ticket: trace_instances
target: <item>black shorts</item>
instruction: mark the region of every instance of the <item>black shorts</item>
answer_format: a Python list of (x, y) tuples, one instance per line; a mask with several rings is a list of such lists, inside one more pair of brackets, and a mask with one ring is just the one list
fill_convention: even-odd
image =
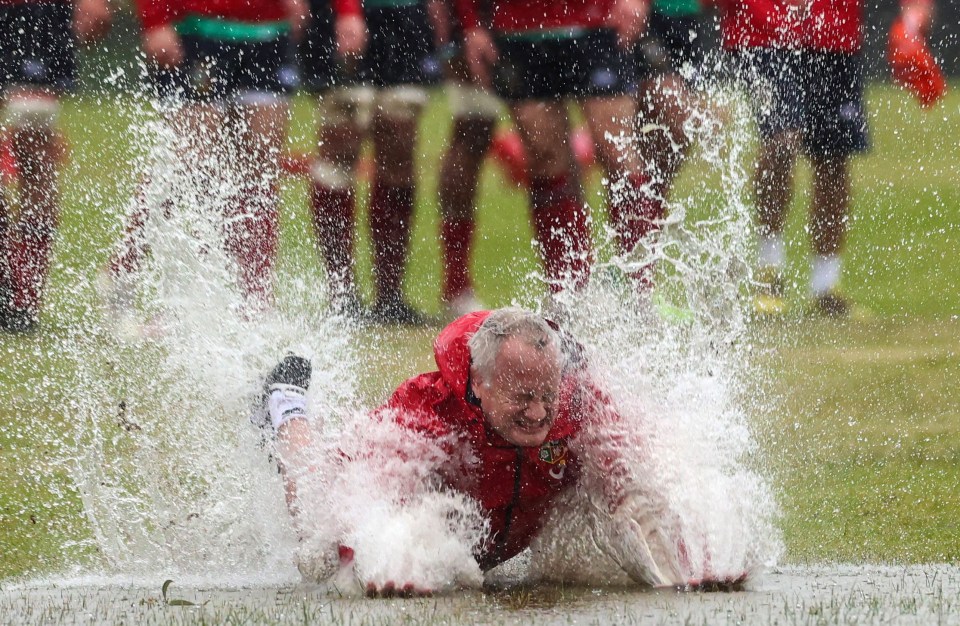
[(334, 18), (330, 0), (311, 0), (309, 4), (311, 21), (297, 50), (297, 57), (303, 86), (309, 91), (320, 92), (342, 82), (343, 69), (339, 67), (335, 41)]
[(670, 17), (654, 11), (650, 17), (647, 33), (634, 48), (634, 64), (637, 83), (659, 76), (670, 74), (679, 74), (692, 84), (702, 76), (702, 65), (704, 61), (704, 20), (698, 15)]
[(20, 4), (0, 4), (0, 88), (13, 85), (38, 86), (60, 91), (70, 89), (76, 80), (75, 47), (72, 31), (73, 2), (32, 2)]
[(181, 39), (184, 51), (184, 63), (174, 70), (162, 70), (155, 75), (155, 83), (158, 98), (165, 99), (196, 101), (229, 101), (244, 93), (286, 94), (291, 88), (290, 42), (286, 35), (270, 41), (246, 42), (222, 41), (184, 34)]
[(435, 53), (434, 36), (424, 2), (413, 5), (390, 7), (367, 7), (364, 12), (369, 34), (368, 47), (364, 56), (360, 76), (361, 80), (379, 87), (386, 87), (407, 84), (435, 84), (440, 81), (442, 73), (439, 61)]
[(368, 32), (367, 49), (356, 68), (347, 68), (341, 63), (336, 51), (334, 21), (329, 0), (311, 0), (312, 22), (299, 49), (299, 57), (303, 84), (309, 91), (320, 92), (337, 85), (365, 83), (378, 87), (435, 84), (441, 80), (442, 69), (435, 50), (433, 33), (424, 3), (385, 7), (364, 7), (364, 15)]
[(815, 157), (840, 157), (863, 152), (869, 147), (864, 95), (863, 65), (861, 55), (803, 50), (759, 49), (737, 53), (735, 67), (740, 79), (749, 91), (761, 136), (769, 138), (787, 131), (800, 131), (806, 153)]
[(580, 98), (619, 95), (628, 92), (630, 83), (626, 68), (625, 56), (620, 49), (614, 31), (607, 29), (586, 30), (575, 36), (533, 39), (526, 36), (499, 36), (497, 41), (499, 60), (494, 73), (494, 86), (500, 96), (509, 101), (556, 99), (566, 97)]

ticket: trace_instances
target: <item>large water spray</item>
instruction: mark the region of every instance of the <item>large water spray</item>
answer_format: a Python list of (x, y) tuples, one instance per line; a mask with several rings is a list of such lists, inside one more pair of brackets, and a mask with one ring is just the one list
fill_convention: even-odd
[[(436, 488), (429, 477), (443, 459), (444, 447), (397, 430), (388, 420), (372, 424), (358, 405), (358, 378), (364, 367), (356, 350), (364, 332), (329, 312), (323, 288), (292, 272), (279, 272), (274, 304), (252, 307), (236, 284), (237, 268), (224, 246), (224, 221), (236, 199), (239, 165), (222, 137), (211, 137), (201, 152), (184, 143), (181, 128), (148, 110), (134, 128), (141, 151), (132, 168), (144, 183), (129, 212), (147, 209), (142, 241), (150, 252), (134, 275), (115, 277), (103, 310), (86, 315), (63, 349), (67, 375), (50, 382), (63, 390), (65, 425), (35, 425), (37, 439), (55, 442), (55, 466), (68, 472), (83, 509), (81, 558), (74, 571), (129, 579), (187, 578), (220, 584), (284, 584), (301, 580), (296, 563), (310, 579), (337, 574), (336, 543), (348, 542), (355, 551), (355, 574), (376, 582), (395, 572), (385, 564), (403, 562), (403, 575), (426, 588), (480, 585), (483, 577), (470, 555), (487, 530), (474, 502)], [(693, 214), (701, 199), (669, 199), (670, 216), (659, 236), (626, 256), (603, 254), (585, 291), (561, 293), (554, 305), (567, 312), (566, 327), (584, 345), (593, 373), (614, 399), (624, 420), (619, 427), (631, 477), (663, 518), (646, 519), (683, 546), (694, 576), (738, 576), (774, 564), (779, 553), (775, 502), (762, 470), (742, 394), (752, 375), (741, 294), (748, 280), (750, 225), (742, 166), (747, 117), (720, 91), (711, 100), (734, 110), (722, 129), (711, 110), (695, 114), (686, 128), (703, 149), (700, 161), (722, 181), (710, 212)], [(307, 513), (297, 527), (290, 521), (270, 440), (247, 419), (258, 403), (264, 373), (288, 350), (312, 359), (314, 374), (308, 399), (318, 439), (317, 462), (301, 496)], [(618, 567), (598, 549), (587, 484), (581, 492), (569, 495), (559, 512), (588, 511), (586, 515), (555, 515), (534, 550), (516, 560), (517, 575), (595, 583), (624, 581)], [(652, 261), (658, 266), (657, 291), (638, 294), (625, 276)], [(362, 453), (380, 440), (409, 451), (403, 462)], [(663, 317), (656, 305), (665, 301), (684, 315)], [(343, 586), (356, 579), (342, 573), (336, 584)], [(356, 462), (331, 463), (340, 454)]]

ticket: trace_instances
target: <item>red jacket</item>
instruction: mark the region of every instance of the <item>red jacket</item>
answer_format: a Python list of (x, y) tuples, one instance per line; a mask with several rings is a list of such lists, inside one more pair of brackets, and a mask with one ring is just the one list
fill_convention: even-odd
[(780, 47), (851, 53), (859, 51), (863, 40), (863, 0), (809, 0), (808, 7), (792, 11), (784, 0), (725, 0), (719, 4), (725, 8), (721, 24), (723, 46), (727, 49), (739, 49), (761, 47)]
[[(614, 0), (492, 0), (490, 8), (492, 12), (492, 29), (496, 32), (511, 33), (575, 27), (590, 28), (598, 28), (607, 25)], [(487, 0), (454, 0), (456, 10), (463, 28), (467, 30), (481, 26), (480, 13), (478, 9)]]
[(479, 406), (469, 393), (470, 356), (467, 342), (490, 312), (479, 312), (462, 317), (445, 328), (435, 340), (434, 348), (438, 371), (419, 375), (404, 382), (380, 410), (397, 414), (402, 425), (433, 437), (455, 436), (472, 454), (452, 455), (456, 458), (474, 458), (443, 470), (441, 478), (446, 485), (477, 500), (490, 523), (490, 538), (477, 555), (480, 566), (486, 570), (512, 557), (527, 547), (539, 530), (552, 502), (561, 491), (575, 482), (579, 472), (578, 462), (570, 448), (570, 440), (579, 432), (588, 412), (598, 409), (596, 402), (602, 401), (601, 395), (576, 372), (565, 373), (562, 381), (557, 417), (545, 443), (538, 448), (521, 448), (509, 443), (489, 428)]

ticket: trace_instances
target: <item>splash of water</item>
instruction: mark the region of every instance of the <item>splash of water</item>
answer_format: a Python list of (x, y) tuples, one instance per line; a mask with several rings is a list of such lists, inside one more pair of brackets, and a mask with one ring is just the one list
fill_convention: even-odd
[[(595, 377), (603, 383), (621, 413), (622, 454), (629, 459), (628, 481), (641, 505), (634, 515), (638, 520), (655, 512), (659, 519), (645, 519), (643, 527), (666, 535), (668, 543), (686, 554), (669, 555), (686, 563), (689, 579), (735, 578), (745, 573), (754, 575), (775, 564), (782, 550), (777, 523), (778, 509), (769, 480), (765, 478), (744, 395), (758, 374), (751, 369), (750, 343), (745, 339), (749, 321), (742, 305), (744, 290), (750, 282), (751, 215), (744, 197), (748, 177), (743, 168), (743, 153), (748, 145), (748, 117), (741, 102), (722, 90), (711, 90), (709, 97), (716, 109), (695, 111), (684, 130), (700, 147), (702, 161), (720, 176), (719, 194), (704, 189), (704, 196), (666, 199), (669, 215), (660, 234), (626, 255), (607, 254), (610, 260), (595, 267), (594, 278), (586, 291), (566, 291), (551, 306), (566, 313), (568, 329), (585, 345)], [(589, 486), (565, 499), (534, 550), (531, 566), (534, 577), (585, 582), (629, 582), (612, 559), (598, 547), (596, 529), (600, 522), (590, 504)], [(655, 292), (637, 294), (624, 276), (653, 264), (659, 269)], [(703, 216), (696, 215), (696, 205), (712, 195), (715, 205)], [(714, 111), (727, 110), (722, 130)], [(629, 150), (637, 137), (620, 138)]]
[[(177, 130), (156, 115), (143, 114), (135, 128), (142, 151), (134, 164), (146, 181), (141, 200), (150, 209), (143, 236), (152, 253), (128, 286), (133, 294), (124, 303), (134, 325), (157, 323), (161, 332), (152, 337), (125, 337), (93, 314), (72, 335), (66, 350), (71, 375), (53, 383), (70, 389), (68, 436), (43, 436), (58, 441), (58, 465), (68, 470), (80, 499), (98, 571), (115, 577), (192, 576), (202, 580), (282, 583), (300, 580), (293, 564), (299, 560), (309, 578), (325, 578), (337, 571), (336, 544), (344, 541), (355, 550), (355, 573), (378, 584), (398, 574), (425, 588), (478, 585), (483, 579), (470, 552), (487, 530), (474, 502), (436, 488), (429, 476), (446, 458), (441, 445), (400, 430), (390, 419), (373, 422), (357, 408), (357, 329), (327, 312), (324, 291), (292, 274), (282, 274), (275, 307), (251, 312), (234, 280), (237, 269), (223, 247), (223, 222), (237, 191), (237, 156), (229, 150), (207, 150), (190, 158)], [(631, 480), (664, 512), (663, 531), (685, 545), (692, 575), (738, 575), (774, 563), (779, 553), (775, 503), (768, 483), (760, 474), (748, 416), (739, 393), (750, 373), (743, 338), (747, 321), (738, 301), (748, 280), (749, 214), (742, 196), (746, 177), (741, 165), (747, 115), (732, 116), (722, 131), (710, 112), (699, 112), (686, 129), (700, 144), (704, 161), (721, 175), (721, 188), (709, 217), (694, 217), (695, 200), (669, 200), (670, 215), (658, 240), (598, 264), (589, 288), (558, 298), (570, 315), (568, 327), (585, 345), (595, 374), (614, 399), (624, 419)], [(246, 417), (256, 402), (261, 376), (289, 349), (312, 359), (315, 370), (308, 401), (321, 443), (317, 467), (300, 493), (306, 519), (295, 529), (286, 510), (280, 476)], [(583, 492), (569, 494), (553, 516), (534, 551), (517, 560), (520, 575), (595, 583), (623, 580), (617, 566), (597, 548)], [(623, 276), (653, 261), (659, 265), (658, 294), (691, 312), (691, 319), (678, 323), (660, 319), (647, 296), (639, 298)], [(368, 454), (378, 443), (407, 450), (406, 463)]]
[[(117, 277), (106, 312), (90, 311), (64, 347), (71, 379), (59, 382), (69, 391), (69, 432), (45, 437), (59, 442), (59, 465), (68, 471), (83, 506), (87, 535), (97, 555), (93, 569), (107, 576), (187, 576), (209, 581), (290, 581), (298, 579), (293, 563), (298, 540), (289, 523), (276, 466), (261, 449), (260, 434), (246, 419), (255, 409), (263, 374), (290, 348), (313, 359), (319, 373), (313, 380), (311, 402), (317, 411), (329, 404), (345, 405), (355, 393), (352, 329), (341, 320), (325, 314), (325, 294), (302, 279), (281, 280), (285, 288), (274, 307), (251, 307), (236, 284), (237, 267), (224, 248), (224, 224), (237, 200), (239, 158), (227, 148), (198, 151), (185, 144), (182, 130), (163, 116), (143, 110), (132, 128), (142, 152), (133, 163), (144, 184), (128, 213), (147, 210), (141, 242), (150, 251), (135, 275)], [(227, 136), (206, 137), (211, 145), (230, 146)]]

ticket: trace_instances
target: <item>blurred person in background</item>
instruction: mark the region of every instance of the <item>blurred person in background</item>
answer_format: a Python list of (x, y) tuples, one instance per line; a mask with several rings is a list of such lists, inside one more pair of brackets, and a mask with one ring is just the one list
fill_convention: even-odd
[[(253, 310), (272, 304), (273, 265), (276, 257), (279, 211), (278, 177), (280, 173), (277, 155), (285, 150), (289, 117), (289, 85), (285, 75), (294, 29), (300, 26), (306, 11), (301, 0), (225, 0), (215, 3), (202, 0), (137, 0), (136, 6), (142, 25), (141, 45), (150, 70), (161, 112), (183, 137), (185, 154), (201, 170), (215, 166), (207, 162), (206, 155), (236, 155), (236, 192), (224, 214), (225, 246), (237, 265), (240, 285)], [(134, 212), (120, 250), (111, 260), (110, 273), (116, 279), (138, 269), (145, 253), (142, 230), (148, 213), (145, 205)], [(209, 171), (208, 176), (222, 177), (224, 173)]]
[[(581, 107), (600, 162), (610, 182), (608, 198), (609, 213), (619, 245), (627, 253), (649, 230), (649, 220), (643, 213), (643, 187), (648, 183), (635, 150), (620, 145), (617, 139), (630, 134), (636, 113), (625, 56), (644, 30), (648, 7), (644, 0), (580, 0), (523, 2), (518, 0), (495, 0), (489, 3), (488, 20), (481, 0), (455, 0), (458, 17), (464, 29), (464, 52), (472, 78), (483, 87), (495, 90), (508, 104), (527, 155), (529, 171), (529, 193), (535, 236), (544, 256), (546, 280), (552, 294), (569, 287), (580, 288), (588, 280), (592, 258), (590, 216), (584, 201), (580, 173), (571, 150), (567, 99), (573, 100)], [(649, 271), (640, 271), (636, 277), (640, 285), (649, 282)]]
[(103, 37), (111, 26), (111, 17), (108, 0), (0, 0), (0, 129), (10, 157), (11, 182), (17, 189), (0, 189), (0, 328), (10, 332), (30, 332), (39, 322), (42, 298), (60, 213), (59, 177), (67, 147), (57, 125), (61, 108), (60, 96), (71, 89), (76, 77), (75, 53), (77, 44), (90, 44)]
[[(809, 229), (813, 250), (809, 288), (813, 310), (827, 316), (846, 316), (851, 310), (851, 301), (840, 291), (841, 259), (847, 232), (851, 199), (850, 158), (868, 148), (862, 53), (864, 30), (864, 6), (862, 0), (722, 0), (722, 46), (734, 55), (736, 69), (751, 95), (761, 138), (754, 182), (759, 240), (759, 263), (754, 309), (758, 315), (782, 315), (787, 309), (783, 271), (785, 263), (784, 225), (793, 195), (793, 175), (797, 154), (802, 150), (811, 161), (813, 184)], [(928, 30), (932, 15), (932, 0), (901, 0), (901, 18), (919, 32)]]
[[(415, 158), (420, 117), (428, 98), (427, 86), (437, 79), (434, 37), (426, 0), (364, 0), (311, 0), (305, 44), (301, 48), (301, 64), (306, 87), (316, 94), (320, 125), (317, 156), (312, 166), (313, 189), (311, 203), (314, 226), (326, 267), (334, 310), (388, 324), (421, 325), (427, 321), (403, 297), (403, 282), (408, 258), (416, 194)], [(374, 176), (367, 210), (372, 243), (375, 299), (369, 311), (362, 310), (355, 274), (354, 231), (356, 224), (356, 166), (364, 136), (372, 140), (374, 151)]]
[(633, 57), (636, 70), (638, 118), (637, 135), (647, 180), (639, 205), (645, 227), (637, 228), (631, 233), (633, 237), (642, 237), (658, 228), (658, 223), (666, 217), (665, 202), (680, 169), (691, 147), (691, 140), (684, 126), (701, 103), (697, 88), (703, 77), (704, 50), (705, 46), (702, 0), (652, 0), (649, 23), (645, 34), (634, 48)]
[(504, 108), (503, 102), (491, 91), (471, 81), (463, 49), (463, 30), (450, 1), (436, 4), (435, 20), (438, 39), (446, 65), (446, 82), (444, 86), (453, 120), (447, 149), (442, 156), (438, 191), (441, 220), (440, 231), (443, 259), (443, 277), (441, 296), (447, 319), (453, 319), (483, 308), (474, 291), (470, 268), (475, 229), (475, 209), (480, 170), (490, 148), (494, 132)]

